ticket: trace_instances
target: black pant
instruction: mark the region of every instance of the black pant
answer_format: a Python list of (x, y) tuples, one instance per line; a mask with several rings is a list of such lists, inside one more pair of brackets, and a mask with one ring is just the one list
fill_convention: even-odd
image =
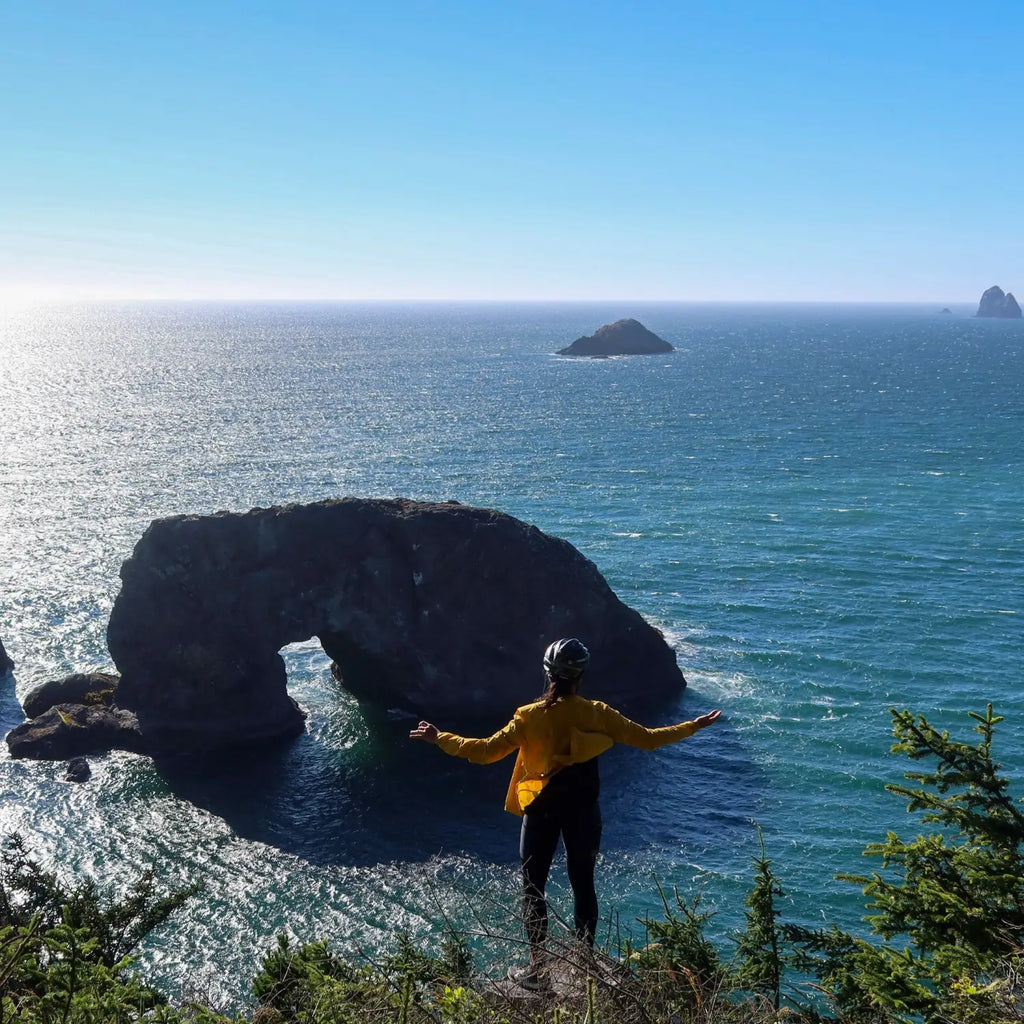
[(589, 945), (593, 945), (598, 916), (598, 906), (594, 880), (595, 867), (601, 839), (602, 824), (599, 806), (596, 800), (581, 805), (568, 803), (531, 811), (524, 815), (520, 841), (520, 853), (524, 885), (523, 916), (528, 939), (532, 949), (538, 948), (546, 938), (548, 917), (545, 890), (550, 867), (561, 835), (565, 847), (568, 878), (573, 891), (575, 904), (574, 924), (577, 936)]

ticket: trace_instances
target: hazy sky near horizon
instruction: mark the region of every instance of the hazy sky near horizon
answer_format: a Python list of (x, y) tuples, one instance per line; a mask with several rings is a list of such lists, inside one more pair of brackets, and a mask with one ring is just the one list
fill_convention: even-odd
[(845, 0), (717, 0), (713, 2), (533, 2), (246, 1), (0, 0), (0, 297), (363, 298), (973, 301), (992, 283), (1024, 293), (1022, 103), (1024, 99), (1024, 5), (1018, 0)]

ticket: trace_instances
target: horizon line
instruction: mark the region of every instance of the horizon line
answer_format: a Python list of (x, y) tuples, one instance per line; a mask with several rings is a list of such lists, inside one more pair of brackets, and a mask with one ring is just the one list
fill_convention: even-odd
[(731, 305), (934, 305), (942, 307), (953, 305), (978, 304), (978, 298), (931, 299), (927, 298), (872, 299), (868, 298), (753, 298), (733, 299), (711, 298), (565, 297), (462, 297), (456, 296), (434, 297), (377, 297), (211, 296), (110, 295), (22, 295), (0, 292), (0, 306), (41, 306), (79, 304), (136, 303), (312, 304), (381, 303), (408, 304), (551, 304), (602, 304)]

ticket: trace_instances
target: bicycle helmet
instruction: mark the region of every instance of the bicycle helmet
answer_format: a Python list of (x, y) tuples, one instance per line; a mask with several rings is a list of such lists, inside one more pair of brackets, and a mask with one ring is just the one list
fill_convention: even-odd
[(568, 679), (575, 679), (582, 675), (590, 657), (589, 651), (581, 641), (575, 638), (562, 638), (549, 645), (544, 654), (543, 662), (545, 670), (550, 676)]

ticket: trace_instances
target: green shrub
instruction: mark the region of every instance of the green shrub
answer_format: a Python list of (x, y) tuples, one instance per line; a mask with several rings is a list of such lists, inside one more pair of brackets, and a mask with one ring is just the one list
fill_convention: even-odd
[(130, 953), (150, 930), (159, 925), (198, 890), (195, 885), (162, 896), (157, 890), (153, 869), (131, 882), (126, 895), (119, 899), (87, 880), (67, 885), (53, 872), (45, 871), (27, 850), (20, 836), (9, 836), (0, 852), (0, 1024), (127, 1024), (144, 1019), (159, 1024), (180, 1020), (180, 1014), (166, 1005), (161, 995), (132, 973)]
[(366, 998), (375, 987), (379, 989), (382, 982), (375, 983), (368, 969), (356, 970), (329, 951), (325, 941), (311, 942), (294, 949), (287, 935), (282, 934), (277, 937), (277, 946), (267, 954), (253, 983), (253, 991), (262, 1006), (273, 1008), (287, 1021), (305, 1020), (312, 1009), (329, 998), (330, 1002), (343, 1004)]
[(467, 1022), (476, 1004), (466, 988), (472, 976), (472, 960), (464, 939), (451, 932), (444, 941), (440, 956), (432, 956), (417, 948), (406, 931), (396, 934), (397, 949), (376, 965), (366, 961), (352, 963), (330, 952), (325, 941), (309, 943), (294, 948), (286, 935), (278, 936), (276, 947), (267, 954), (252, 989), (261, 1006), (276, 1010), (284, 1020), (308, 1024), (342, 1024), (368, 1021), (396, 1013), (408, 1018), (413, 1009), (435, 1011), (438, 1006), (447, 1007), (458, 1021)]
[(65, 924), (43, 931), (36, 920), (26, 927), (0, 929), (0, 1024), (124, 1024), (145, 1019), (155, 1023), (179, 1020), (177, 1013), (166, 1006), (159, 994), (129, 971), (131, 961), (127, 958), (115, 964), (105, 964), (97, 957), (98, 941), (84, 929), (77, 929)]
[(126, 894), (119, 897), (111, 890), (102, 889), (89, 879), (70, 884), (63, 882), (55, 872), (44, 870), (26, 848), (21, 835), (13, 834), (7, 837), (0, 851), (0, 925), (27, 926), (30, 921), (38, 920), (43, 928), (53, 928), (61, 924), (86, 931), (94, 941), (90, 948), (95, 959), (108, 966), (116, 965), (136, 949), (143, 938), (201, 890), (197, 883), (162, 895), (157, 884), (155, 868), (150, 867), (130, 883)]
[(705, 935), (705, 927), (715, 912), (700, 911), (700, 896), (695, 897), (688, 903), (682, 899), (677, 889), (673, 889), (674, 907), (670, 905), (661, 884), (655, 881), (664, 911), (664, 920), (644, 918), (641, 923), (646, 927), (648, 945), (630, 956), (633, 966), (647, 984), (653, 983), (686, 1005), (700, 1006), (716, 995), (728, 981), (728, 973), (714, 945)]

